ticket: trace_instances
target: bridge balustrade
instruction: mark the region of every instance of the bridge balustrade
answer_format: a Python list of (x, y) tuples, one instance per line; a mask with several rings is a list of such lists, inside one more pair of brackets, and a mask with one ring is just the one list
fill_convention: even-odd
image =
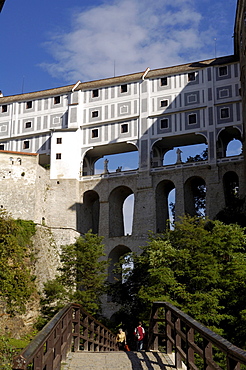
[(154, 302), (153, 305), (150, 320), (148, 349), (158, 350), (160, 346), (165, 346), (167, 355), (175, 358), (175, 369), (199, 370), (201, 369), (208, 370), (239, 370), (241, 365), (246, 369), (246, 351), (237, 347), (219, 335), (204, 326), (169, 303), (165, 302)]
[(13, 370), (59, 370), (61, 366), (61, 362), (65, 360), (68, 352), (81, 350), (88, 351), (114, 351), (118, 349), (116, 342), (116, 336), (102, 324), (89, 314), (79, 304), (69, 304), (60, 311), (53, 318), (39, 333), (25, 349), (21, 353), (14, 357), (13, 364)]

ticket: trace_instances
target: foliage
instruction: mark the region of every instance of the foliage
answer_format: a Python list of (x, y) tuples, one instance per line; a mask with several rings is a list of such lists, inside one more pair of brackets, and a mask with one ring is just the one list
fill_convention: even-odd
[(94, 314), (98, 313), (100, 306), (100, 297), (105, 290), (104, 286), (105, 284), (107, 262), (102, 260), (104, 247), (102, 243), (103, 238), (89, 231), (85, 235), (78, 238), (75, 244), (63, 246), (60, 258), (61, 260), (61, 267), (58, 269), (59, 273), (56, 278), (47, 282), (44, 287), (45, 298), (42, 301), (42, 317), (40, 320), (40, 326), (44, 324), (49, 319), (67, 303), (72, 302), (81, 304), (89, 313)]
[(246, 337), (246, 269), (245, 240), (244, 229), (237, 225), (225, 225), (219, 221), (211, 221), (200, 218), (185, 217), (175, 225), (175, 230), (170, 230), (162, 235), (151, 235), (149, 242), (143, 249), (143, 253), (139, 256), (133, 255), (134, 268), (128, 275), (128, 279), (124, 284), (116, 283), (110, 289), (114, 301), (122, 304), (122, 312), (127, 315), (131, 312), (139, 318), (148, 320), (150, 306), (153, 301), (168, 301), (179, 307), (194, 318), (218, 333), (224, 335), (239, 346), (244, 346)]
[(196, 155), (193, 157), (191, 156), (187, 157), (186, 163), (187, 162), (193, 162), (204, 161), (208, 160), (208, 150), (207, 148), (200, 154)]
[(31, 238), (35, 232), (35, 226), (32, 221), (14, 220), (8, 216), (5, 211), (1, 211), (0, 216), (0, 297), (7, 305), (7, 311), (11, 314), (24, 312), (26, 304), (35, 290), (34, 277), (31, 272)]
[(12, 368), (12, 359), (15, 353), (14, 348), (10, 343), (10, 340), (5, 336), (0, 336), (0, 365), (2, 370), (11, 370)]
[(245, 198), (240, 199), (236, 196), (228, 205), (218, 212), (215, 218), (221, 221), (226, 224), (236, 223), (237, 224), (243, 227), (246, 227), (246, 207)]

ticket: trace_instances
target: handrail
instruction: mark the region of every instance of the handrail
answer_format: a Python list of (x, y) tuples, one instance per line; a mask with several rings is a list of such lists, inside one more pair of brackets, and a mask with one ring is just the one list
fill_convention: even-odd
[(23, 351), (14, 357), (12, 370), (24, 370), (29, 369), (34, 370), (38, 369), (55, 370), (60, 369), (61, 362), (65, 360), (68, 352), (72, 351), (76, 352), (80, 350), (89, 351), (113, 351), (117, 350), (116, 337), (111, 331), (84, 310), (81, 305), (70, 303), (58, 312), (37, 335)]
[[(174, 350), (175, 360), (175, 368), (181, 369), (184, 361), (187, 370), (198, 370), (196, 363), (196, 356), (199, 356), (203, 364), (201, 368), (212, 370), (240, 370), (240, 364), (246, 365), (246, 351), (242, 350), (211, 330), (207, 328), (168, 302), (154, 302), (152, 308), (150, 320), (148, 349), (158, 350), (159, 343), (159, 339), (165, 337), (166, 341), (166, 351), (170, 356)], [(224, 352), (225, 360), (225, 364), (222, 369), (216, 361), (216, 351)], [(158, 332), (158, 323), (163, 323), (165, 326), (165, 333)], [(160, 309), (164, 309), (165, 315), (159, 318), (158, 315)]]

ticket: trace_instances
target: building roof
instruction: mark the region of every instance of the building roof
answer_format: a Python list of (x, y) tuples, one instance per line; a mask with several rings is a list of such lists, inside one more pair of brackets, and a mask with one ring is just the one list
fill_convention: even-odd
[(152, 70), (148, 70), (136, 73), (104, 79), (86, 82), (82, 82), (78, 81), (76, 84), (50, 89), (27, 93), (15, 95), (7, 96), (0, 97), (0, 104), (4, 104), (13, 102), (18, 101), (25, 101), (58, 95), (66, 94), (74, 91), (95, 89), (108, 86), (125, 84), (130, 82), (139, 81), (144, 77), (145, 79), (156, 78), (162, 76), (166, 76), (178, 73), (182, 73), (218, 65), (234, 63), (238, 61), (238, 57), (234, 55), (227, 56), (201, 61), (189, 63), (184, 64), (175, 66)]

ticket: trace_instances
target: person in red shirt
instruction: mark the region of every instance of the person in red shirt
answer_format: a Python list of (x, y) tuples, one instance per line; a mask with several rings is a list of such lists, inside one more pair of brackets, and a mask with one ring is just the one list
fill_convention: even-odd
[(143, 340), (145, 335), (145, 331), (143, 327), (142, 326), (142, 322), (139, 322), (138, 326), (135, 328), (134, 333), (135, 337), (137, 341), (137, 351), (141, 351), (143, 348)]

